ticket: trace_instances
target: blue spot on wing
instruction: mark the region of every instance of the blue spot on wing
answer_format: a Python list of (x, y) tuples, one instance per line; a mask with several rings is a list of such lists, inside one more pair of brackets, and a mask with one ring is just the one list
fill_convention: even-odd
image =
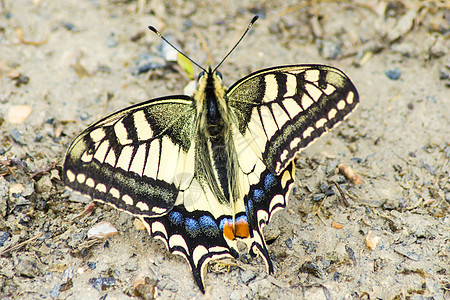
[(194, 232), (200, 229), (199, 227), (199, 223), (195, 220), (191, 218), (186, 218), (185, 220), (185, 224), (186, 228), (188, 231), (192, 231)]
[(202, 229), (218, 229), (218, 227), (215, 221), (210, 216), (204, 215), (199, 218), (199, 223), (201, 228), (202, 226)]
[(253, 191), (253, 195), (252, 198), (255, 202), (259, 202), (261, 201), (263, 196), (264, 196), (264, 191), (260, 189), (256, 189)]
[(183, 216), (180, 212), (174, 211), (173, 211), (169, 214), (169, 218), (172, 223), (177, 226), (180, 226), (183, 222)]
[(274, 175), (270, 173), (269, 173), (265, 176), (264, 181), (264, 188), (266, 191), (273, 187), (276, 183), (276, 179)]

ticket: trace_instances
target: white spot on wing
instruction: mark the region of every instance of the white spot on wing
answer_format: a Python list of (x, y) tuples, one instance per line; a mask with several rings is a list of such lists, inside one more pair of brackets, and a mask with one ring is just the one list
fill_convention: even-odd
[(316, 103), (322, 95), (323, 94), (322, 90), (321, 90), (316, 86), (312, 84), (306, 83), (305, 86), (305, 88), (308, 93), (312, 98)]
[(115, 188), (111, 188), (109, 192), (113, 197), (118, 199), (120, 198), (120, 194), (119, 190), (118, 190)]
[(153, 136), (153, 132), (145, 116), (145, 113), (141, 110), (134, 113), (133, 118), (134, 116), (134, 122), (139, 140), (141, 141), (150, 139)]
[(150, 148), (148, 156), (147, 162), (144, 169), (144, 175), (152, 178), (156, 178), (159, 164), (160, 148), (160, 140), (153, 140), (150, 145)]
[(326, 118), (322, 118), (318, 120), (315, 125), (317, 127), (315, 128), (320, 128), (324, 126), (327, 121), (327, 119)]
[(287, 156), (289, 152), (288, 150), (284, 150), (280, 157), (280, 160), (283, 161), (287, 159)]
[(196, 247), (193, 252), (192, 257), (194, 261), (195, 265), (198, 265), (198, 263), (202, 257), (206, 254), (208, 254), (208, 249), (205, 247), (201, 245), (200, 245)]
[(86, 150), (81, 157), (81, 160), (86, 163), (88, 163), (92, 161), (93, 156), (92, 154), (88, 154)]
[(181, 235), (177, 234), (173, 234), (169, 239), (169, 247), (172, 248), (176, 246), (180, 246), (185, 249), (186, 252), (189, 253), (189, 250), (187, 245), (184, 239)]
[(302, 96), (301, 100), (301, 104), (304, 110), (307, 110), (313, 103), (314, 105), (314, 101), (306, 94), (308, 93), (304, 93)]
[(143, 211), (147, 211), (149, 210), (149, 206), (145, 203), (140, 201), (140, 203), (139, 201), (136, 205), (136, 207)]
[(354, 94), (351, 90), (348, 94), (346, 99), (348, 104), (352, 104), (354, 100)]
[(336, 115), (337, 114), (337, 110), (335, 109), (331, 109), (328, 114), (328, 119), (330, 119), (330, 120), (334, 118)]
[(130, 171), (132, 171), (140, 175), (142, 175), (143, 172), (146, 155), (146, 146), (145, 144), (141, 144), (138, 149), (134, 157), (130, 167)]
[(92, 188), (95, 186), (95, 183), (93, 179), (92, 178), (88, 178), (86, 181), (86, 185)]
[(337, 103), (337, 107), (339, 110), (343, 110), (345, 108), (346, 104), (347, 103), (343, 100), (341, 100)]
[(278, 83), (277, 83), (275, 75), (271, 74), (264, 76), (266, 87), (263, 101), (266, 102), (271, 102), (275, 100), (278, 94)]
[(167, 210), (168, 209), (157, 207), (156, 206), (152, 208), (151, 211), (156, 214), (161, 214), (166, 212)]
[(130, 196), (125, 194), (125, 195), (122, 196), (122, 200), (128, 205), (133, 205), (133, 200)]
[(116, 167), (120, 168), (126, 171), (130, 170), (129, 169), (133, 151), (133, 147), (131, 146), (127, 146), (122, 149), (119, 159), (118, 159)]
[(333, 85), (329, 84), (327, 84), (326, 88), (322, 91), (327, 95), (331, 95), (336, 89)]
[(283, 189), (286, 187), (287, 183), (290, 179), (292, 179), (290, 172), (287, 170), (285, 170), (282, 177), (281, 181), (281, 185)]
[(128, 139), (128, 133), (126, 128), (122, 121), (118, 121), (114, 126), (114, 130), (118, 140), (120, 144), (124, 145), (128, 144), (132, 142), (132, 140)]
[(106, 193), (107, 189), (105, 185), (105, 184), (100, 183), (96, 185), (95, 189), (99, 191), (99, 192)]
[(87, 179), (86, 178), (85, 174), (80, 173), (80, 174), (77, 175), (76, 178), (79, 183), (85, 183), (83, 182)]
[(312, 69), (313, 70), (308, 70), (304, 73), (305, 75), (305, 80), (311, 82), (317, 82), (319, 79), (320, 72), (321, 71)]
[[(260, 109), (261, 119), (263, 123), (263, 127), (267, 135), (267, 139), (270, 139), (278, 129), (277, 125), (273, 117), (269, 108), (263, 105)], [(264, 151), (265, 147), (261, 149)]]
[(91, 139), (92, 139), (94, 143), (96, 143), (104, 139), (105, 137), (106, 136), (104, 131), (103, 128), (98, 128), (94, 130), (93, 130), (89, 135)]
[(295, 75), (289, 74), (285, 74), (287, 75), (286, 88), (286, 92), (284, 96), (285, 97), (290, 97), (294, 96), (297, 92), (297, 79)]
[(94, 158), (100, 162), (103, 163), (105, 159), (107, 152), (109, 148), (109, 142), (105, 141), (103, 142), (102, 142), (96, 150), (94, 154)]
[(288, 112), (290, 117), (292, 118), (302, 112), (302, 108), (300, 107), (296, 101), (291, 98), (288, 98), (283, 101), (284, 108), (285, 107)]
[[(269, 212), (271, 212), (271, 215), (274, 208), (275, 206), (279, 204), (283, 205), (285, 204), (285, 200), (283, 196), (279, 194), (278, 194), (271, 200), (269, 208)], [(283, 176), (284, 178), (284, 175)]]
[(295, 149), (301, 141), (301, 139), (297, 137), (295, 138), (291, 141), (290, 146), (291, 149)]
[(70, 170), (67, 170), (66, 173), (66, 175), (68, 179), (70, 182), (74, 182), (74, 181), (76, 177), (74, 173)]
[[(162, 233), (165, 237), (166, 239), (168, 238), (167, 233), (167, 232), (164, 226), (161, 222), (156, 221), (152, 223), (151, 228), (152, 233), (158, 232)], [(173, 235), (172, 237), (174, 237)]]
[(179, 147), (171, 142), (171, 141), (168, 137), (164, 136), (162, 140), (161, 154), (163, 155), (159, 165), (158, 175), (158, 179), (171, 183), (175, 180), (174, 179), (178, 158)]
[(314, 128), (312, 127), (308, 127), (303, 133), (303, 138), (305, 139), (311, 135), (311, 134), (314, 130)]

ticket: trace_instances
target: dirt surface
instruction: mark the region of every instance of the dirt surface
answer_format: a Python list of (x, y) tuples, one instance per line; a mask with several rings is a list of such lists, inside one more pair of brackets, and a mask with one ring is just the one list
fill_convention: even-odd
[[(236, 299), (247, 298), (280, 299), (450, 299), (450, 163), (450, 106), (449, 5), (442, 1), (302, 1), (300, 5), (294, 1), (219, 1), (213, 5), (206, 1), (134, 1), (82, 0), (78, 1), (2, 0), (0, 8), (0, 299), (127, 299), (133, 296), (133, 281), (147, 277), (151, 280), (139, 290), (149, 299), (156, 281), (156, 297), (163, 299), (204, 298), (195, 284), (187, 263), (181, 257), (170, 254), (159, 241), (152, 240), (146, 232), (135, 228), (132, 216), (98, 204), (92, 212), (88, 201), (70, 195), (60, 180), (62, 162), (66, 148), (76, 134), (101, 117), (134, 103), (165, 95), (181, 94), (189, 79), (176, 64), (165, 61), (162, 55), (170, 53), (158, 37), (147, 29), (148, 24), (156, 27), (193, 59), (203, 65), (217, 64), (234, 43), (255, 14), (262, 17), (220, 70), (228, 86), (246, 74), (261, 68), (285, 64), (322, 63), (342, 68), (359, 89), (361, 105), (349, 119), (302, 154), (297, 162), (297, 181), (288, 208), (277, 215), (265, 232), (270, 241), (269, 250), (275, 265), (275, 274), (267, 276), (262, 260), (247, 257), (231, 262), (212, 264), (206, 279), (207, 295), (210, 299)], [(120, 234), (99, 241), (88, 240), (87, 231), (100, 221), (110, 221)], [(364, 184), (354, 185), (337, 172), (337, 164), (348, 164), (362, 179)], [(149, 62), (161, 67), (141, 74), (136, 70)], [(339, 196), (335, 181), (346, 196), (346, 202)], [(13, 109), (25, 104), (22, 114)]]

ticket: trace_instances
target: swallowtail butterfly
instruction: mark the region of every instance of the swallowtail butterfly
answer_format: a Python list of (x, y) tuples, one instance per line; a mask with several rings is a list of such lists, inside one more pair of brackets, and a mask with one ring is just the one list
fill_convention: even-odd
[[(294, 159), (297, 154), (348, 116), (358, 104), (358, 93), (351, 81), (343, 72), (333, 67), (321, 65), (289, 65), (260, 70), (241, 79), (227, 89), (222, 85), (222, 77), (216, 68), (204, 70), (199, 77), (197, 89), (192, 96), (171, 96), (154, 99), (118, 111), (93, 124), (76, 137), (68, 149), (65, 157), (63, 178), (67, 186), (97, 201), (109, 204), (142, 220), (151, 236), (162, 240), (171, 252), (181, 255), (188, 261), (199, 289), (204, 293), (204, 279), (207, 264), (212, 260), (238, 256), (237, 238), (246, 243), (248, 251), (252, 256), (259, 254), (263, 259), (269, 274), (274, 270), (262, 231), (275, 212), (286, 207), (289, 194), (295, 180)], [(255, 17), (247, 29), (255, 22)]]

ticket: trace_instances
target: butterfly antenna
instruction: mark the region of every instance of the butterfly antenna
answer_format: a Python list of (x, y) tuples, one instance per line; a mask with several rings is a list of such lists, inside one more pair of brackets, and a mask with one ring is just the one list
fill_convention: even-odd
[(148, 26), (149, 29), (156, 34), (168, 44), (179, 53), (184, 56), (184, 57), (190, 61), (195, 65), (206, 73), (207, 71), (201, 66), (193, 60), (186, 55), (171, 43), (155, 28), (152, 26)]
[(222, 60), (215, 68), (213, 72), (217, 70), (221, 65), (228, 57), (231, 54), (241, 41), (248, 32), (252, 26), (258, 19), (259, 18), (258, 16), (254, 16), (247, 27), (247, 28), (244, 33), (243, 33), (241, 37), (233, 47), (226, 55)]

